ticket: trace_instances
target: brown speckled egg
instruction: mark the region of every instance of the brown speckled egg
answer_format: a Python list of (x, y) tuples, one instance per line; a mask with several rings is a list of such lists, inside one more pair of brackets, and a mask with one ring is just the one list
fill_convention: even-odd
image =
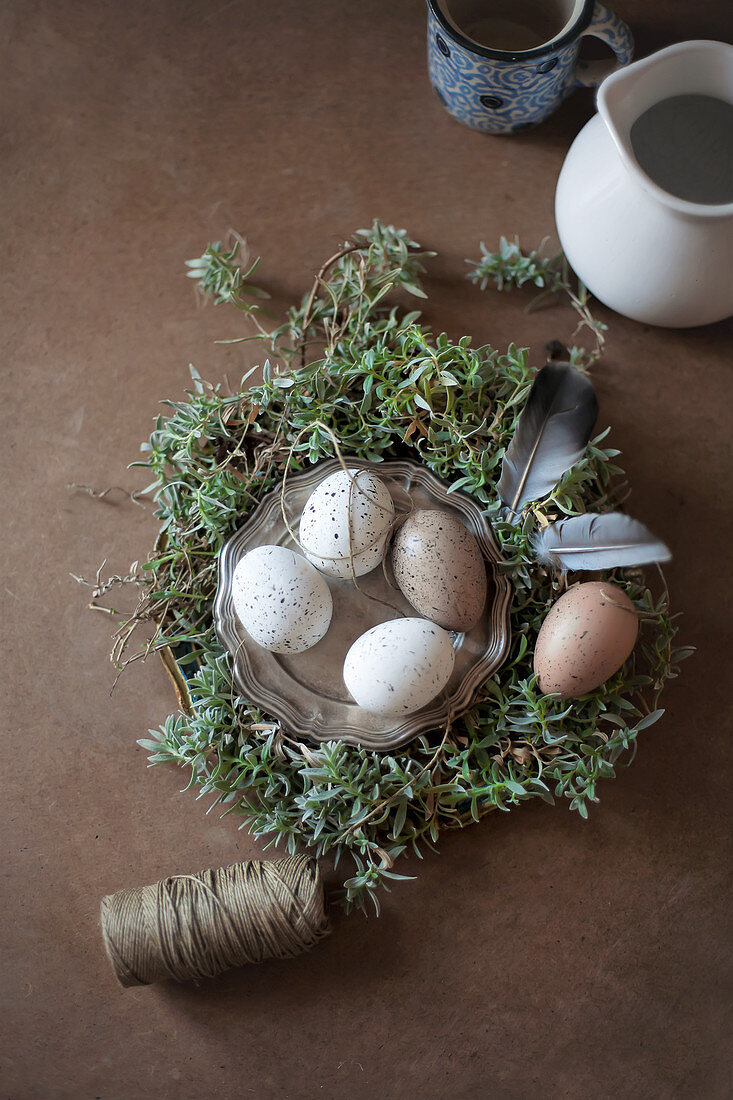
[(396, 533), (391, 552), (391, 561), (395, 579), (403, 595), (422, 616), (449, 630), (466, 631), (476, 625), (484, 609), (487, 592), (487, 579), (485, 562), (475, 539), (454, 513), (425, 509), (413, 512)]
[(575, 585), (560, 597), (547, 614), (539, 633), (534, 651), (534, 667), (540, 689), (546, 694), (558, 694), (562, 699), (575, 698), (601, 685), (621, 667), (633, 650), (638, 635), (638, 618), (633, 603), (622, 589), (608, 582), (591, 581)]

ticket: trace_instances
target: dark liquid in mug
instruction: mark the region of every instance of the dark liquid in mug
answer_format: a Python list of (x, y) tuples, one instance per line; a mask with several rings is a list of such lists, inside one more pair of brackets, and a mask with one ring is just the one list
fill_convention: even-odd
[(467, 25), (466, 34), (476, 42), (497, 50), (515, 52), (534, 49), (553, 37), (554, 31), (552, 23), (541, 23), (537, 19), (532, 26), (511, 18), (499, 16), (487, 16)]
[(675, 197), (699, 204), (723, 204), (733, 201), (733, 104), (712, 96), (689, 94), (666, 98), (648, 109), (631, 125), (630, 140), (637, 162), (650, 179)]
[(447, 0), (444, 7), (454, 24), (476, 43), (501, 51), (519, 52), (536, 48), (559, 34), (567, 20), (564, 3), (560, 0)]

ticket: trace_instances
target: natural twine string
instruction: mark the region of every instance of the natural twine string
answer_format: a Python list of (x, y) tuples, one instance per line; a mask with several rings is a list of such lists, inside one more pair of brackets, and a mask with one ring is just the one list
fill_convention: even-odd
[[(342, 561), (346, 555), (328, 556), (305, 546), (296, 534), (288, 517), (286, 503), (286, 487), (289, 468), (297, 446), (303, 436), (316, 426), (328, 435), (333, 445), (336, 459), (349, 481), (349, 496), (347, 504), (348, 532), (348, 559), (352, 582), (357, 590), (369, 599), (393, 610), (402, 615), (401, 609), (388, 600), (366, 591), (359, 585), (354, 563), (355, 557), (353, 550), (354, 535), (352, 506), (355, 491), (382, 513), (387, 513), (387, 509), (364, 490), (357, 480), (362, 472), (373, 472), (354, 459), (348, 467), (338, 439), (332, 428), (325, 421), (317, 420), (299, 431), (294, 438), (286, 462), (280, 490), (280, 503), (281, 517), (295, 545), (306, 554), (312, 553), (323, 561)], [(359, 554), (383, 542), (380, 563), (383, 575), (389, 587), (397, 591), (397, 586), (390, 577), (385, 563), (390, 539), (381, 533), (360, 548)], [(403, 492), (410, 500), (410, 508), (405, 511), (389, 510), (391, 531), (398, 529), (416, 509), (410, 493), (403, 487)], [(386, 482), (392, 480), (380, 474), (381, 480)]]
[(182, 981), (212, 977), (229, 968), (273, 958), (290, 958), (310, 948), (330, 931), (324, 905), (323, 886), (316, 860), (306, 856), (293, 856), (273, 862), (249, 861), (187, 875), (172, 876), (150, 886), (123, 890), (102, 899), (101, 918), (105, 948), (117, 978), (124, 987), (148, 984), (167, 979)]

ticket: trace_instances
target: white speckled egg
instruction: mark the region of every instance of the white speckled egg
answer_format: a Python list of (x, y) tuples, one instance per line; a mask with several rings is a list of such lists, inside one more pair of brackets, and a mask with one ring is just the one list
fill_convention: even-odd
[(445, 628), (460, 631), (470, 630), (479, 620), (486, 604), (487, 588), (486, 566), (478, 544), (473, 535), (454, 513), (432, 509), (419, 509), (410, 514), (396, 534), (391, 550), (391, 561), (396, 584), (418, 613)]
[(278, 545), (264, 545), (253, 548), (237, 563), (232, 582), (232, 596), (236, 613), (248, 634), (263, 648), (280, 653), (297, 653), (309, 649), (324, 636), (330, 624), (333, 609), (331, 593), (324, 578), (305, 558), (286, 547)]
[(575, 698), (600, 686), (621, 667), (632, 651), (637, 640), (639, 621), (635, 606), (622, 588), (605, 581), (591, 581), (574, 585), (557, 600), (544, 619), (535, 645), (534, 668), (541, 692), (556, 694), (562, 699)]
[(301, 548), (310, 562), (327, 575), (342, 578), (352, 578), (350, 553), (353, 557), (354, 574), (358, 577), (368, 573), (380, 563), (386, 541), (394, 520), (394, 507), (389, 491), (383, 481), (370, 471), (351, 468), (347, 471), (339, 469), (322, 481), (311, 494), (304, 507), (300, 522), (299, 537)]
[(346, 686), (358, 705), (370, 712), (387, 716), (402, 716), (418, 711), (438, 695), (449, 681), (454, 665), (454, 651), (449, 634), (435, 623), (421, 618), (401, 618), (379, 624), (364, 633), (352, 644), (345, 658), (343, 675)]

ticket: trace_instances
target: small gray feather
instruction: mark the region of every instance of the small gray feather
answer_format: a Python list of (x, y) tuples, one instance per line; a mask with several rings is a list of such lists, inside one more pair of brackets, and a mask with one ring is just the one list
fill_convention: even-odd
[(596, 394), (590, 379), (569, 364), (554, 363), (544, 366), (538, 373), (518, 422), (514, 435), (506, 451), (497, 488), (500, 498), (512, 514), (517, 514), (525, 503), (541, 499), (550, 493), (564, 473), (583, 456), (598, 414)]
[(548, 526), (532, 538), (533, 549), (540, 563), (564, 570), (602, 570), (671, 560), (671, 553), (668, 547), (658, 539), (640, 522), (622, 513), (613, 512), (602, 514), (588, 514), (567, 519)]

